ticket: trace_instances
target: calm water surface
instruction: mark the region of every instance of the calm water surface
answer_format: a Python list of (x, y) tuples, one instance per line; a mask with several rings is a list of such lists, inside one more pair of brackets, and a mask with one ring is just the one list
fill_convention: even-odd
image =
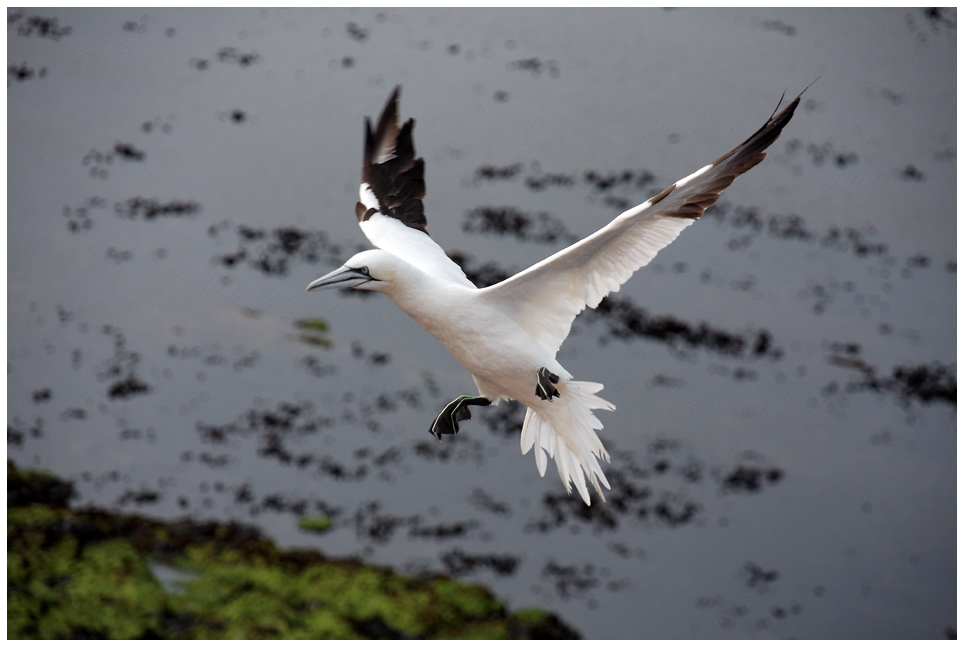
[[(479, 11), (366, 9), (313, 11), (8, 10), (8, 458), (76, 480), (81, 502), (165, 518), (187, 515), (254, 523), (280, 542), (420, 572), (441, 571), (486, 584), (512, 605), (553, 608), (589, 638), (788, 637), (940, 637), (956, 632), (956, 15), (954, 11), (660, 10)], [(616, 411), (605, 415), (602, 437), (611, 453), (609, 502), (588, 508), (519, 452), (520, 410), (504, 404), (464, 424), (459, 436), (436, 442), (426, 431), (437, 411), (455, 395), (474, 392), (471, 378), (441, 346), (384, 298), (304, 293), (304, 286), (367, 244), (354, 220), (364, 116), (377, 116), (394, 84), (402, 84), (402, 118), (416, 118), (416, 149), (427, 160), (427, 213), (431, 235), (482, 284), (540, 260), (731, 149), (763, 123), (785, 90), (793, 96), (820, 75), (767, 159), (725, 192), (722, 201), (598, 309), (580, 316), (559, 357), (577, 379), (603, 382)], [(298, 531), (299, 515), (331, 515), (336, 530), (321, 537)]]

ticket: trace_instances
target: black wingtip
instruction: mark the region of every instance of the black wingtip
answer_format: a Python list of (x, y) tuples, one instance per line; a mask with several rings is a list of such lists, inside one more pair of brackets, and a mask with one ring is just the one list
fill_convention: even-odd
[(738, 146), (713, 162), (711, 165), (715, 166), (729, 159), (736, 154), (747, 156), (757, 152), (761, 152), (773, 143), (793, 116), (803, 94), (815, 82), (811, 83), (782, 110), (778, 111), (785, 96), (783, 92), (777, 107), (762, 127)]
[[(786, 113), (790, 113), (787, 118), (781, 126), (782, 128), (793, 115), (794, 111), (799, 104), (801, 98), (806, 91), (824, 75), (822, 74), (816, 78), (803, 89), (787, 107), (778, 115), (776, 119), (781, 119)], [(775, 115), (777, 112), (777, 107), (768, 122), (764, 128), (771, 125), (772, 122), (775, 121)], [(778, 109), (783, 101), (786, 91), (782, 94), (781, 99), (778, 103)]]
[(772, 120), (783, 102), (784, 98), (786, 94), (786, 91), (784, 91), (781, 96), (776, 107), (775, 108), (772, 112), (771, 116), (769, 117), (768, 121)]
[[(397, 85), (390, 95), (373, 132), (370, 119), (366, 119), (365, 147), (362, 174), (362, 181), (368, 184), (379, 204), (378, 212), (385, 216), (399, 220), (408, 227), (428, 233), (422, 200), (425, 195), (424, 170), (424, 160), (416, 157), (412, 134), (415, 122), (411, 117), (400, 128), (398, 103), (402, 85)], [(375, 211), (370, 209), (356, 214), (362, 223), (367, 220)]]
[(378, 158), (382, 149), (388, 146), (394, 147), (394, 143), (399, 134), (398, 119), (398, 100), (401, 90), (401, 86), (396, 86), (389, 97), (374, 129), (370, 118), (365, 117), (365, 137), (362, 181), (372, 184), (371, 173), (374, 165), (378, 164)]
[(380, 125), (390, 120), (396, 122), (398, 121), (398, 106), (401, 89), (401, 85), (397, 85), (393, 90), (387, 101), (379, 120)]

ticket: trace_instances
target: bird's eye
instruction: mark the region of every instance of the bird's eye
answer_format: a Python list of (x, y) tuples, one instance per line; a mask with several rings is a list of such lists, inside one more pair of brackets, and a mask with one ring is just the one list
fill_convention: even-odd
[(366, 276), (369, 276), (369, 269), (366, 267), (368, 266), (364, 266), (359, 269), (360, 273)]

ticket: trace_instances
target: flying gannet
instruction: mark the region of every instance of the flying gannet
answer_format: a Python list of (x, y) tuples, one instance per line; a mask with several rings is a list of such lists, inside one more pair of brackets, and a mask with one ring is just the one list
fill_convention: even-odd
[(336, 270), (312, 282), (306, 289), (343, 288), (381, 292), (444, 345), (472, 375), (480, 395), (463, 395), (450, 402), (431, 423), (430, 432), (437, 437), (458, 432), (458, 422), (472, 418), (468, 406), (489, 406), (507, 398), (528, 406), (520, 436), (523, 455), (533, 448), (540, 476), (546, 475), (547, 455), (554, 459), (567, 493), (573, 483), (588, 506), (590, 499), (584, 475), (604, 500), (600, 484), (610, 488), (597, 459), (610, 459), (595, 431), (603, 428), (593, 409), (614, 410), (614, 405), (595, 395), (604, 385), (574, 380), (555, 358), (577, 314), (586, 307), (595, 308), (606, 295), (616, 290), (701, 215), (737, 177), (761, 162), (799, 105), (800, 95), (735, 149), (622, 214), (595, 233), (498, 284), (479, 289), (428, 235), (422, 200), (425, 195), (424, 158), (416, 158), (412, 136), (413, 118), (398, 126), (399, 87), (395, 87), (375, 128), (366, 120), (364, 159), (356, 215), (363, 233), (377, 249), (360, 252)]

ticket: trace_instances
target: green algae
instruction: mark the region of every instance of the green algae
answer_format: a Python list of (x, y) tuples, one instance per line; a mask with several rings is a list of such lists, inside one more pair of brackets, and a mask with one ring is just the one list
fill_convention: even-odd
[[(440, 576), (415, 578), (352, 560), (333, 560), (311, 550), (281, 550), (255, 529), (236, 524), (199, 523), (186, 520), (164, 523), (133, 515), (120, 515), (96, 509), (72, 510), (66, 506), (73, 488), (49, 475), (23, 471), (8, 462), (8, 639), (98, 638), (247, 639), (316, 638), (445, 638), (449, 639), (578, 638), (576, 633), (551, 614), (531, 608), (512, 614), (486, 588)], [(175, 591), (166, 591), (151, 572), (149, 561), (192, 573)]]
[(332, 522), (330, 518), (322, 516), (301, 516), (298, 521), (298, 526), (301, 530), (312, 533), (324, 533), (332, 529)]
[(329, 348), (332, 344), (327, 334), (328, 330), (328, 325), (325, 320), (318, 318), (306, 318), (295, 321), (295, 326), (302, 332), (298, 339), (305, 343), (314, 346)]

